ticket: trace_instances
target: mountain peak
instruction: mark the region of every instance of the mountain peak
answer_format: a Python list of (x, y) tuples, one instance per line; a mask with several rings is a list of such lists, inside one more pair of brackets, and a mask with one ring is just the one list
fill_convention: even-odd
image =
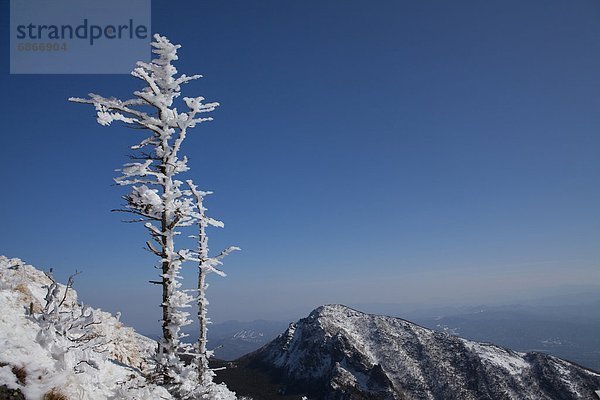
[(361, 312), (353, 309), (349, 307), (342, 304), (328, 304), (320, 306), (315, 309), (309, 314), (309, 318), (328, 317), (333, 317), (335, 316), (342, 317), (352, 313), (357, 313), (364, 314)]

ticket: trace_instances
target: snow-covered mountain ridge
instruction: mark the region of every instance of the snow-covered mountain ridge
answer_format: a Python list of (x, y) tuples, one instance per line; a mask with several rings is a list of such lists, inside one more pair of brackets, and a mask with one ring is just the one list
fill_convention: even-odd
[(600, 389), (600, 374), (548, 355), (537, 353), (519, 353), (489, 344), (473, 342), (428, 329), (398, 318), (366, 314), (341, 305), (329, 305), (317, 308), (307, 317), (291, 325), (286, 332), (266, 346), (247, 357), (252, 365), (272, 370), (285, 381), (289, 392), (307, 393), (312, 398), (337, 399), (458, 399), (462, 400), (501, 399), (595, 399), (594, 391)]

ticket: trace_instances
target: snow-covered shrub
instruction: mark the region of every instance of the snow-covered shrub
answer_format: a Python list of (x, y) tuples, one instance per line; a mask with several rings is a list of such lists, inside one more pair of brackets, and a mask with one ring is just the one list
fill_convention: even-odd
[[(125, 326), (108, 313), (87, 307), (83, 310), (78, 303), (75, 290), (52, 280), (39, 270), (18, 260), (0, 256), (0, 355), (0, 386), (6, 386), (7, 393), (20, 391), (27, 400), (43, 400), (62, 393), (69, 400), (172, 400), (173, 398), (164, 388), (158, 387), (145, 379), (139, 368), (140, 361), (154, 349), (155, 342), (138, 334), (131, 328)], [(42, 327), (37, 320), (45, 306), (49, 290), (56, 295), (51, 296), (51, 304), (60, 304), (66, 293), (65, 301), (59, 309), (64, 312), (60, 318), (90, 321), (89, 317), (80, 318), (82, 314), (94, 316), (90, 319), (101, 323), (89, 325), (84, 331), (94, 337), (87, 346), (95, 340), (107, 342), (105, 347), (107, 351), (99, 353), (91, 349), (88, 353), (81, 353), (76, 349), (69, 349), (64, 353), (65, 345), (55, 346), (50, 341), (52, 329), (40, 334)], [(81, 359), (93, 360), (95, 367), (83, 362), (75, 368)], [(29, 314), (31, 302), (37, 305), (34, 315)], [(76, 330), (67, 330), (72, 339), (77, 339)], [(52, 314), (53, 307), (48, 306), (46, 314)], [(53, 323), (43, 322), (47, 329)], [(60, 321), (54, 326), (62, 326)]]
[(98, 368), (98, 362), (104, 361), (108, 355), (105, 347), (106, 343), (105, 339), (99, 336), (91, 327), (101, 323), (99, 319), (95, 317), (94, 310), (90, 307), (82, 305), (78, 307), (65, 307), (68, 292), (73, 284), (73, 276), (69, 277), (69, 282), (62, 290), (50, 272), (47, 276), (50, 282), (46, 287), (47, 291), (45, 299), (46, 303), (41, 313), (32, 315), (33, 319), (39, 324), (40, 328), (36, 337), (37, 342), (44, 348), (48, 350), (56, 362), (56, 368), (60, 370), (73, 369), (77, 372), (83, 372), (87, 367)]

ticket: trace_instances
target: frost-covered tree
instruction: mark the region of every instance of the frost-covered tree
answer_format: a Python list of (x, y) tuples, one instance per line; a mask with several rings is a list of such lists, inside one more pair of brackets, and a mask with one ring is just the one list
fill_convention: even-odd
[(74, 369), (77, 373), (88, 367), (97, 368), (97, 362), (106, 359), (106, 340), (100, 336), (92, 329), (94, 325), (101, 324), (100, 319), (96, 317), (93, 308), (84, 305), (66, 304), (67, 298), (74, 281), (74, 275), (69, 277), (67, 285), (61, 288), (51, 273), (45, 273), (50, 282), (45, 288), (46, 292), (44, 309), (38, 314), (32, 314), (31, 318), (39, 324), (40, 328), (35, 339), (40, 345), (48, 350), (56, 362), (57, 369), (61, 370)]
[[(143, 222), (152, 239), (146, 242), (147, 248), (160, 259), (161, 274), (159, 283), (162, 287), (162, 337), (157, 354), (158, 375), (163, 383), (175, 387), (189, 374), (189, 368), (182, 363), (178, 355), (182, 345), (181, 327), (191, 323), (185, 310), (195, 298), (181, 288), (180, 270), (183, 262), (193, 260), (201, 263), (198, 301), (204, 306), (200, 309), (205, 311), (204, 274), (214, 262), (195, 251), (175, 247), (175, 238), (182, 233), (182, 228), (198, 225), (204, 227), (214, 221), (206, 218), (193, 193), (194, 188), (185, 189), (181, 180), (175, 178), (188, 170), (187, 157), (180, 155), (181, 146), (189, 130), (201, 123), (212, 120), (205, 114), (214, 110), (219, 104), (215, 102), (205, 103), (203, 97), (183, 97), (187, 111), (179, 111), (173, 103), (181, 95), (181, 86), (202, 76), (178, 75), (172, 63), (178, 59), (177, 50), (180, 46), (170, 43), (168, 39), (156, 34), (152, 45), (155, 56), (150, 63), (139, 62), (131, 74), (144, 82), (146, 86), (141, 90), (133, 92), (134, 98), (126, 100), (104, 97), (91, 93), (88, 98), (70, 98), (71, 101), (93, 105), (97, 112), (97, 121), (102, 125), (110, 125), (114, 120), (148, 132), (148, 136), (132, 147), (134, 162), (128, 163), (120, 170), (122, 175), (115, 179), (117, 184), (131, 186), (131, 192), (124, 197), (126, 204), (124, 211), (137, 215), (135, 221)], [(196, 371), (202, 377), (202, 371)]]
[(197, 250), (189, 253), (187, 260), (198, 262), (198, 278), (197, 287), (198, 295), (197, 299), (199, 328), (199, 337), (196, 345), (195, 354), (199, 381), (201, 385), (205, 385), (212, 381), (213, 373), (209, 367), (208, 361), (212, 354), (207, 348), (207, 328), (209, 321), (207, 314), (207, 307), (209, 303), (206, 297), (206, 292), (208, 285), (206, 282), (206, 276), (210, 273), (215, 273), (221, 276), (225, 276), (224, 272), (218, 268), (222, 264), (221, 260), (233, 251), (240, 250), (240, 248), (235, 246), (231, 246), (224, 250), (215, 257), (209, 257), (208, 238), (206, 231), (207, 226), (221, 227), (225, 226), (222, 222), (209, 217), (204, 213), (208, 210), (204, 207), (204, 198), (213, 192), (199, 190), (190, 179), (187, 183), (195, 201), (195, 206), (199, 215), (196, 221), (198, 228), (198, 236), (194, 236), (198, 242), (198, 246)]

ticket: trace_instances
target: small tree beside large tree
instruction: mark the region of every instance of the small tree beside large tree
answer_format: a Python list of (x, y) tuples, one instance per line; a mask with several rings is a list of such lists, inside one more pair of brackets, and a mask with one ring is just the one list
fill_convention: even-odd
[[(160, 280), (155, 282), (162, 286), (162, 338), (159, 344), (156, 357), (156, 380), (170, 388), (180, 398), (194, 398), (197, 388), (190, 387), (190, 375), (202, 386), (212, 384), (212, 373), (208, 366), (209, 353), (206, 347), (206, 291), (205, 275), (210, 272), (224, 273), (217, 268), (223, 257), (238, 248), (230, 247), (215, 257), (209, 257), (205, 230), (208, 225), (222, 227), (223, 223), (206, 216), (203, 200), (208, 193), (198, 190), (191, 179), (184, 182), (175, 177), (189, 170), (187, 157), (180, 154), (182, 144), (189, 130), (204, 122), (213, 120), (206, 115), (220, 105), (215, 102), (205, 102), (203, 97), (183, 97), (187, 111), (180, 112), (173, 104), (181, 94), (181, 86), (202, 76), (179, 74), (172, 63), (178, 59), (177, 51), (181, 46), (170, 43), (168, 39), (156, 34), (151, 44), (155, 55), (151, 62), (139, 62), (131, 74), (144, 82), (146, 86), (141, 90), (133, 92), (134, 97), (127, 100), (108, 98), (91, 93), (88, 98), (69, 98), (74, 102), (94, 105), (97, 113), (97, 123), (106, 126), (117, 120), (127, 126), (148, 131), (148, 136), (131, 148), (136, 153), (132, 155), (133, 162), (125, 164), (121, 170), (121, 176), (115, 178), (116, 184), (131, 186), (131, 191), (125, 196), (126, 206), (121, 210), (136, 215), (134, 221), (143, 223), (151, 238), (146, 243), (147, 249), (159, 258)], [(182, 361), (179, 354), (187, 348), (182, 341), (183, 335), (180, 328), (191, 323), (185, 310), (194, 300), (198, 303), (199, 309), (200, 336), (194, 353), (195, 361), (188, 367)], [(184, 262), (196, 262), (198, 266), (198, 279), (197, 296), (191, 296), (182, 288), (180, 271)], [(198, 247), (194, 249), (178, 248), (175, 243), (183, 228), (195, 226), (198, 230)]]

